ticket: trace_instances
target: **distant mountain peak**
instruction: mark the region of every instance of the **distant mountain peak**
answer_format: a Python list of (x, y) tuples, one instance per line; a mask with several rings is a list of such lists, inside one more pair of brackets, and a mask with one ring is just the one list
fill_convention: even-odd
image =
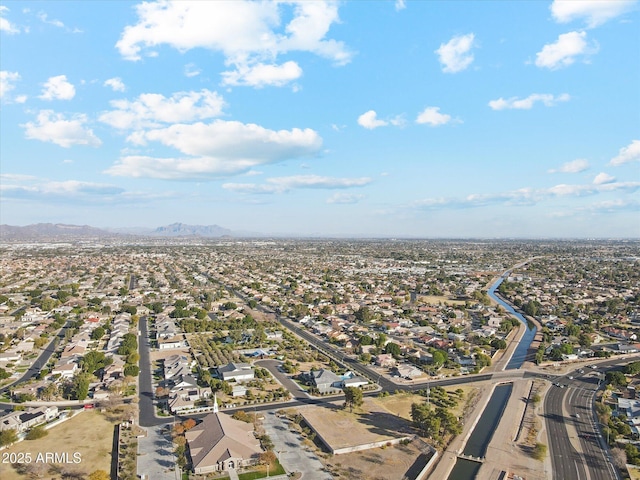
[(177, 222), (166, 226), (162, 226), (155, 229), (154, 234), (164, 236), (191, 236), (214, 237), (229, 236), (233, 235), (232, 231), (217, 225), (190, 225)]

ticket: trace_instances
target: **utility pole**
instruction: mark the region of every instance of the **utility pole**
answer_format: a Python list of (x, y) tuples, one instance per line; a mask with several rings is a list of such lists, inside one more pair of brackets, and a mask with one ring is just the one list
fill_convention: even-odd
[(427, 386), (426, 390), (427, 394), (427, 405), (430, 406), (430, 389), (429, 382), (427, 382)]

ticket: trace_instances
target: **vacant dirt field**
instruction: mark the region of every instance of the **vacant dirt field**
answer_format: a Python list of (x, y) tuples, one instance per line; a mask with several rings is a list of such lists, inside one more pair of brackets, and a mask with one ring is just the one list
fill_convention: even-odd
[(366, 398), (362, 407), (355, 409), (352, 413), (339, 407), (333, 410), (326, 408), (314, 408), (302, 409), (301, 412), (305, 419), (320, 435), (334, 449), (390, 440), (412, 434), (406, 420), (398, 417), (396, 413), (391, 413), (382, 408), (371, 399)]
[(415, 478), (416, 473), (422, 468), (427, 460), (427, 457), (420, 457), (421, 453), (419, 442), (412, 442), (408, 444), (378, 448), (364, 451), (341, 455), (327, 456), (321, 459), (329, 471), (333, 474), (335, 478), (359, 480), (400, 480), (404, 478)]
[(191, 359), (190, 348), (184, 348), (182, 349), (158, 350), (150, 352), (150, 359), (152, 362), (165, 359), (170, 356), (175, 355), (185, 355), (190, 361)]
[[(20, 442), (8, 449), (0, 452), (0, 460), (12, 453), (31, 454), (31, 463), (22, 465), (31, 469), (40, 469), (43, 476), (37, 477), (55, 480), (61, 479), (63, 473), (76, 472), (86, 476), (96, 470), (110, 471), (110, 467), (113, 433), (113, 424), (107, 421), (103, 415), (95, 411), (81, 413), (61, 424), (50, 429), (48, 435), (40, 439)], [(29, 474), (20, 474), (9, 464), (2, 462), (0, 466), (0, 479), (5, 480), (24, 480), (30, 478)], [(47, 459), (46, 453), (53, 454), (57, 453), (60, 461), (60, 454), (65, 454), (66, 463), (54, 463), (52, 456)], [(74, 457), (74, 453), (78, 453), (79, 457)], [(78, 464), (73, 461), (79, 459)]]

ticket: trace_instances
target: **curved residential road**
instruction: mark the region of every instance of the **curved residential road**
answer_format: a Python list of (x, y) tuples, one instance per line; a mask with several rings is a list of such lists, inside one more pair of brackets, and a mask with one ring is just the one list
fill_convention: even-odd
[(50, 358), (56, 350), (60, 339), (64, 338), (66, 329), (68, 326), (69, 322), (67, 321), (60, 330), (57, 335), (53, 337), (49, 343), (25, 373), (18, 379), (0, 389), (0, 394), (1, 394), (9, 390), (12, 386), (26, 381), (37, 376), (48, 362)]

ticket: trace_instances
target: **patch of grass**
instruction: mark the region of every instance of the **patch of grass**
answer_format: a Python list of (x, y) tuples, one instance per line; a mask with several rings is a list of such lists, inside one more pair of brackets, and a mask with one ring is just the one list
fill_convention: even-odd
[[(265, 466), (260, 466), (258, 470), (241, 474), (238, 475), (240, 480), (251, 480), (263, 478), (267, 478), (267, 471)], [(286, 474), (286, 472), (282, 466), (277, 462), (270, 465), (269, 472), (269, 476), (272, 476)]]

